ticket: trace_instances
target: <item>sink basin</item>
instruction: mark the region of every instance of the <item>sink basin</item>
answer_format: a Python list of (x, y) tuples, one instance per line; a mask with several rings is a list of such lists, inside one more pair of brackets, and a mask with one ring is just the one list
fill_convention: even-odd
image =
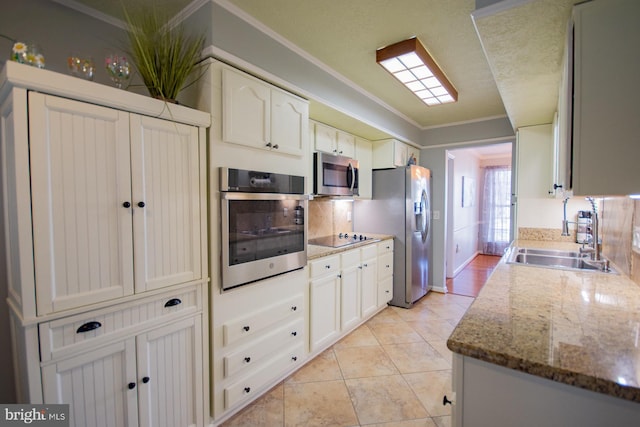
[(591, 260), (588, 254), (582, 254), (578, 252), (540, 249), (520, 248), (512, 248), (509, 253), (506, 262), (510, 264), (517, 264), (540, 267), (570, 270), (610, 272), (615, 272), (607, 266), (609, 262), (596, 262)]
[(580, 252), (566, 251), (546, 249), (522, 248), (517, 249), (518, 254), (523, 254), (542, 255), (560, 257), (566, 257), (579, 258), (588, 257), (588, 254), (581, 254)]

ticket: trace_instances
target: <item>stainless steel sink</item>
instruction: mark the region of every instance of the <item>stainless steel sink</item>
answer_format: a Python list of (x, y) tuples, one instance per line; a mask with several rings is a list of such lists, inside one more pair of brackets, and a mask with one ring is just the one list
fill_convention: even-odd
[(515, 247), (510, 249), (506, 262), (510, 264), (517, 264), (540, 267), (570, 270), (591, 271), (599, 271), (601, 272), (616, 273), (610, 268), (607, 260), (597, 261), (591, 260), (588, 254), (582, 254), (579, 252), (524, 248), (519, 248)]
[(588, 257), (588, 254), (581, 254), (580, 252), (566, 251), (545, 249), (525, 248), (517, 248), (518, 254), (525, 254), (540, 255), (560, 257), (566, 257), (579, 258)]

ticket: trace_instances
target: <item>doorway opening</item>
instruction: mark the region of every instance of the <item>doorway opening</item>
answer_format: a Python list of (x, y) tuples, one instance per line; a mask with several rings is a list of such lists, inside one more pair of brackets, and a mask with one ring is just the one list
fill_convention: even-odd
[(511, 172), (513, 148), (513, 143), (496, 144), (470, 147), (447, 151), (446, 217), (447, 221), (446, 238), (446, 283), (448, 292), (471, 296), (476, 296), (502, 255), (504, 250), (510, 244), (513, 218), (511, 202), (512, 188), (512, 176)]

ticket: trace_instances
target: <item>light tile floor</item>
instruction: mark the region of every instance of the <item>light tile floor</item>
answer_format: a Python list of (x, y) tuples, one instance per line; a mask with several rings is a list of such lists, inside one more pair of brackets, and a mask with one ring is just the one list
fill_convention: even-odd
[(450, 427), (450, 405), (442, 406), (443, 394), (451, 394), (451, 353), (446, 346), (446, 340), (474, 298), (460, 295), (430, 292), (410, 309), (388, 307), (300, 369), (231, 419), (223, 424), (224, 427), (249, 426), (253, 427), (336, 426), (435, 427)]

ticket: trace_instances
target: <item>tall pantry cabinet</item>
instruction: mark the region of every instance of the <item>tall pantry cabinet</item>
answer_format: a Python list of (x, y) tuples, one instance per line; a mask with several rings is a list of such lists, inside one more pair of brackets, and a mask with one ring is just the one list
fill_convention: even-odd
[(3, 251), (5, 255), (2, 283), (6, 288), (18, 400), (26, 403), (70, 403), (71, 425), (146, 426), (201, 426), (208, 422), (208, 364), (203, 349), (207, 347), (208, 290), (206, 172), (206, 128), (210, 126), (210, 115), (98, 84), (8, 61), (3, 71), (0, 89), (0, 148)]

